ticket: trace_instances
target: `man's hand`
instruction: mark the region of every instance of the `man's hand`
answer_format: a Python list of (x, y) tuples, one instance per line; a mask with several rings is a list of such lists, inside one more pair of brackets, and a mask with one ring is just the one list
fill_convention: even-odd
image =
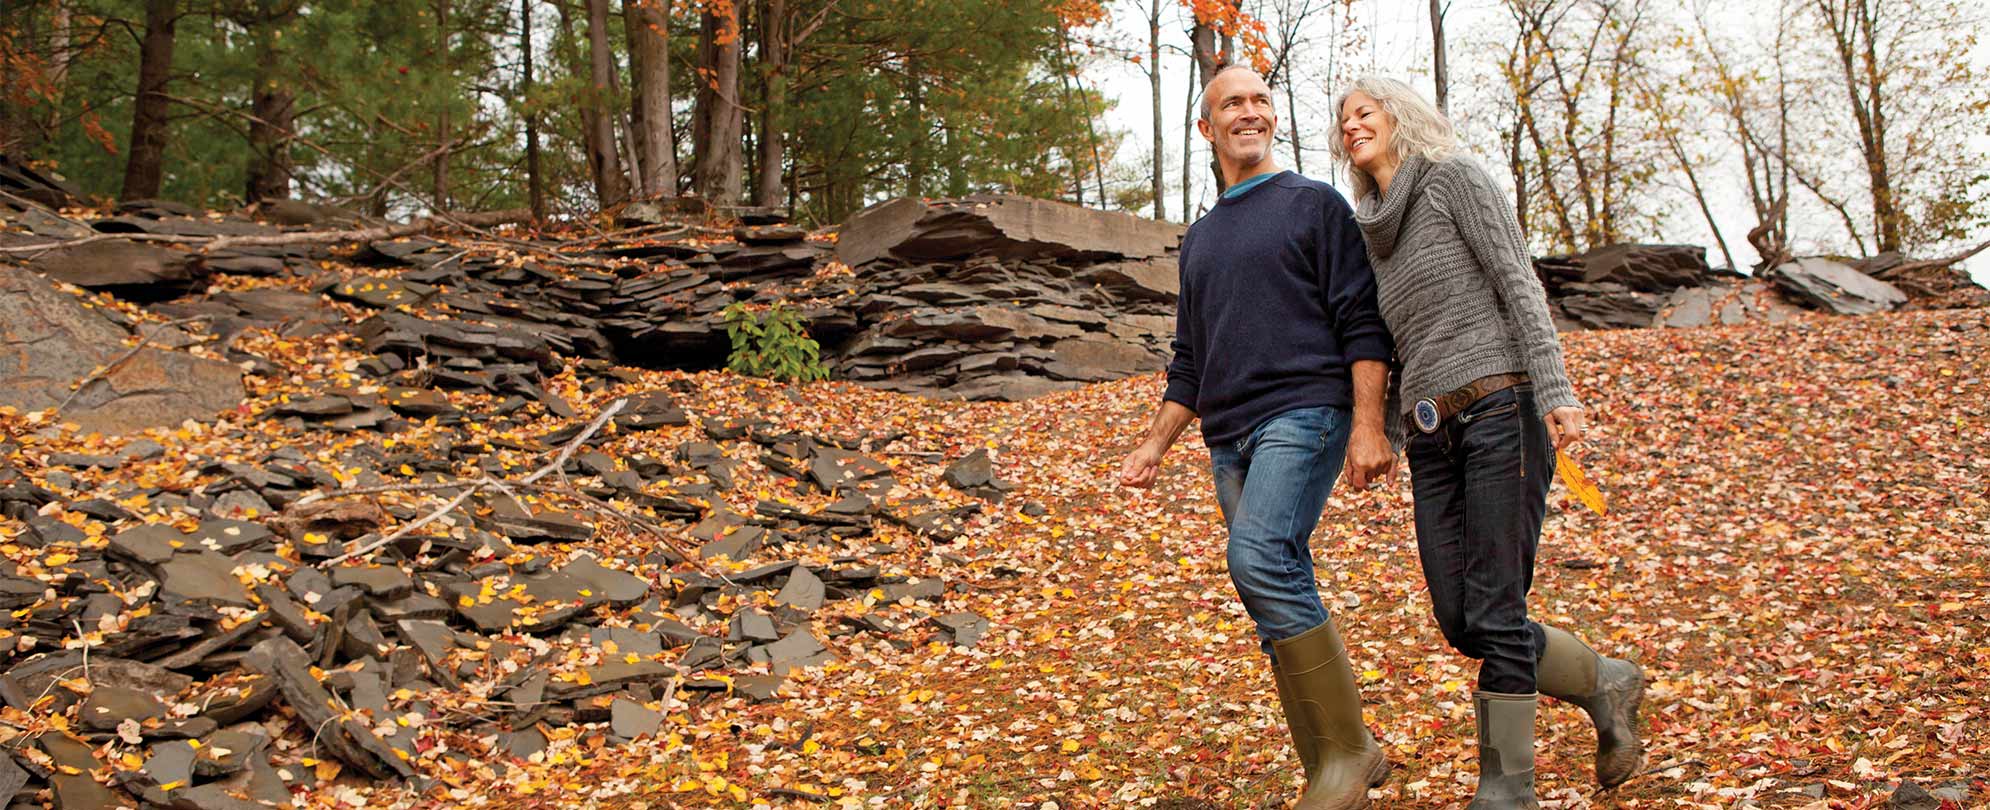
[(1350, 483), (1357, 489), (1367, 488), (1370, 484), (1382, 480), (1385, 476), (1393, 480), (1396, 457), (1383, 429), (1378, 427), (1357, 425), (1350, 436), (1346, 453), (1345, 474)]
[(1569, 406), (1555, 408), (1544, 417), (1549, 434), (1556, 450), (1559, 451), (1579, 443), (1583, 438), (1586, 427), (1586, 412), (1581, 408)]
[(1123, 486), (1137, 488), (1150, 488), (1157, 479), (1161, 460), (1165, 452), (1165, 448), (1157, 447), (1151, 442), (1144, 442), (1125, 457), (1119, 475), (1119, 483)]

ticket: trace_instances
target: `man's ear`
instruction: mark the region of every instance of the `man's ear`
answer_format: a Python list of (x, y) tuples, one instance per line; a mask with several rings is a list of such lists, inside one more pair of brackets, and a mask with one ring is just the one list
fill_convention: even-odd
[(1213, 143), (1213, 131), (1212, 126), (1209, 120), (1200, 117), (1197, 121), (1197, 129), (1204, 139)]

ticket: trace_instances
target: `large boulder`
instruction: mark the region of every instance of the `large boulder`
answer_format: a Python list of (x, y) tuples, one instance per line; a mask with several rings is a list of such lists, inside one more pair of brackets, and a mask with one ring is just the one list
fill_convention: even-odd
[(985, 254), (1008, 258), (1055, 257), (1143, 259), (1161, 257), (1179, 244), (1184, 227), (1117, 212), (1098, 211), (1070, 204), (1011, 195), (981, 195), (947, 200), (893, 199), (862, 210), (844, 224), (838, 237), (838, 257), (852, 268), (888, 256), (913, 261), (953, 259)]
[(116, 239), (57, 248), (36, 256), (30, 263), (33, 268), (50, 278), (90, 289), (143, 293), (149, 288), (158, 288), (156, 294), (142, 297), (163, 298), (176, 297), (204, 274), (204, 266), (191, 254), (154, 245)]
[(1664, 294), (1683, 287), (1704, 286), (1717, 275), (1709, 268), (1703, 247), (1691, 245), (1639, 244), (1617, 244), (1600, 247), (1572, 257), (1547, 257), (1536, 261), (1536, 267), (1552, 290), (1568, 283), (1597, 284), (1617, 284), (1638, 292)]
[[(58, 405), (70, 396), (71, 386), (127, 353), (126, 331), (30, 271), (0, 265), (0, 403), (31, 411)], [(157, 348), (144, 348), (87, 385), (61, 413), (61, 419), (78, 423), (84, 430), (112, 434), (178, 424), (187, 419), (207, 419), (239, 404), (244, 395), (240, 369), (227, 363)]]
[(1805, 257), (1773, 267), (1764, 275), (1800, 304), (1837, 314), (1860, 315), (1893, 310), (1908, 302), (1907, 296), (1891, 284), (1871, 277), (1844, 263), (1821, 257)]

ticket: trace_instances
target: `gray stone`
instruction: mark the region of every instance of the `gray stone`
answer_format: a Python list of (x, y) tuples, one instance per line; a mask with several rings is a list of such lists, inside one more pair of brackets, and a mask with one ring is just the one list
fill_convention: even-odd
[(98, 289), (171, 284), (183, 286), (199, 278), (201, 268), (191, 253), (148, 244), (119, 239), (52, 249), (30, 261), (30, 266), (49, 278), (90, 289)]
[(1940, 810), (1943, 802), (1917, 783), (1903, 780), (1889, 797), (1887, 803), (1888, 810)]
[(732, 690), (756, 703), (769, 702), (777, 698), (779, 689), (785, 680), (784, 674), (757, 674), (735, 677), (732, 683)]
[(409, 778), (415, 775), (407, 763), (403, 761), (358, 718), (341, 718), (331, 695), (320, 680), (311, 673), (311, 660), (301, 648), (287, 638), (281, 636), (258, 643), (244, 660), (253, 670), (276, 680), (286, 700), (307, 727), (321, 730), (315, 739), (336, 757), (376, 778)]
[(953, 645), (961, 647), (975, 647), (991, 626), (987, 619), (971, 612), (959, 612), (933, 618), (933, 623), (952, 635)]
[(1580, 281), (1584, 283), (1612, 282), (1640, 292), (1664, 294), (1679, 288), (1705, 285), (1711, 280), (1712, 272), (1706, 260), (1706, 248), (1694, 245), (1636, 244), (1615, 244), (1594, 249), (1573, 258), (1581, 268)]
[(1861, 315), (1893, 310), (1907, 303), (1907, 296), (1891, 284), (1868, 276), (1847, 265), (1826, 258), (1806, 257), (1769, 269), (1764, 275), (1796, 300), (1809, 306), (1836, 314)]
[(24, 788), (29, 779), (29, 774), (17, 764), (12, 756), (0, 755), (0, 804), (10, 803)]
[(807, 613), (812, 613), (821, 607), (824, 601), (826, 592), (824, 584), (808, 568), (797, 566), (783, 587), (776, 595), (774, 601), (778, 605), (788, 605)]
[(226, 363), (159, 348), (144, 348), (101, 377), (93, 377), (96, 369), (127, 353), (126, 331), (28, 270), (0, 265), (0, 403), (28, 412), (53, 407), (71, 398), (71, 387), (86, 378), (93, 378), (61, 413), (62, 420), (76, 422), (84, 430), (112, 434), (132, 433), (150, 427), (173, 427), (188, 419), (208, 420), (242, 402), (241, 370)]
[(270, 743), (269, 737), (258, 731), (231, 730), (218, 731), (204, 739), (194, 764), (197, 774), (207, 777), (216, 777), (239, 772), (247, 768), (253, 756), (265, 750)]
[[(228, 555), (260, 547), (273, 541), (274, 534), (261, 524), (237, 520), (217, 519), (202, 522), (186, 540), (189, 546)], [(265, 513), (271, 512), (265, 502), (261, 511)]]
[(663, 718), (662, 712), (623, 697), (615, 697), (611, 703), (611, 730), (614, 735), (625, 740), (631, 740), (656, 734), (660, 728)]
[(943, 473), (943, 480), (956, 489), (965, 490), (991, 485), (995, 480), (992, 457), (986, 448), (977, 448), (975, 451), (949, 465)]
[(627, 572), (602, 566), (593, 556), (579, 554), (560, 571), (585, 583), (593, 594), (619, 606), (635, 605), (649, 595), (650, 584), (643, 579)]
[(453, 675), (449, 673), (447, 661), (450, 653), (456, 646), (455, 632), (442, 622), (431, 620), (399, 621), (395, 626), (399, 634), (414, 647), (433, 673), (443, 680), (453, 680)]
[(248, 607), (252, 604), (244, 587), (231, 571), (238, 566), (230, 558), (211, 552), (177, 553), (173, 559), (160, 566), (161, 580), (161, 591), (164, 595), (188, 602), (229, 605)]
[(1141, 261), (1114, 262), (1097, 265), (1079, 274), (1076, 279), (1082, 283), (1099, 285), (1118, 297), (1129, 300), (1171, 303), (1177, 300), (1179, 295), (1179, 270), (1176, 260), (1169, 258), (1154, 258)]
[(407, 595), (412, 591), (413, 583), (408, 574), (397, 567), (384, 565), (343, 565), (330, 570), (332, 584), (336, 587), (358, 587), (372, 597), (390, 599)]
[(746, 609), (733, 614), (727, 638), (734, 641), (770, 642), (781, 638), (771, 618), (757, 610)]
[(270, 504), (254, 491), (243, 489), (235, 489), (222, 494), (204, 511), (208, 515), (219, 518), (253, 517), (270, 514), (274, 511)]
[(86, 728), (98, 731), (113, 731), (126, 719), (142, 722), (165, 717), (165, 708), (157, 698), (142, 691), (116, 686), (96, 686), (79, 709), (79, 719)]
[(169, 524), (147, 524), (124, 530), (111, 537), (106, 548), (106, 553), (113, 558), (149, 565), (158, 565), (170, 560), (178, 548), (186, 546), (186, 535)]
[(192, 786), (197, 753), (191, 741), (174, 741), (152, 745), (140, 771), (145, 778), (139, 792), (141, 797), (155, 804), (165, 804), (170, 802), (174, 791)]
[(777, 641), (756, 649), (764, 652), (775, 673), (785, 675), (794, 668), (816, 666), (835, 659), (834, 654), (829, 652), (808, 630), (798, 629)]
[(1069, 204), (1012, 195), (981, 195), (953, 200), (895, 199), (865, 208), (845, 222), (838, 236), (838, 257), (853, 268), (888, 255), (910, 260), (950, 259), (985, 253), (1007, 258), (1076, 256), (1130, 258), (1160, 257), (1177, 246), (1184, 228), (1177, 224), (1148, 220), (1124, 213), (1100, 211)]
[[(612, 654), (621, 655), (633, 654), (645, 657), (662, 653), (663, 647), (659, 635), (655, 631), (645, 632), (631, 628), (613, 627), (597, 627), (589, 631), (589, 643), (594, 646)], [(614, 646), (612, 652), (607, 648), (610, 643)]]

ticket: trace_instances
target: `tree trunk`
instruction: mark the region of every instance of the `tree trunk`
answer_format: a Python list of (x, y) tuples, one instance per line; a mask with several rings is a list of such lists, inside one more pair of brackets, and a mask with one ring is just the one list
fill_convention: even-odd
[(631, 120), (638, 165), (642, 172), (641, 185), (647, 195), (674, 196), (677, 192), (677, 164), (671, 136), (672, 125), (667, 13), (662, 5), (667, 0), (625, 0), (624, 7), (632, 74), (632, 101)]
[(526, 100), (525, 123), (527, 186), (529, 205), (535, 222), (544, 221), (547, 212), (542, 171), (538, 124), (538, 117), (530, 102), (530, 97), (534, 87), (533, 66), (534, 58), (532, 12), (533, 0), (520, 0), (521, 12), (520, 44), (523, 60), (522, 96)]
[(694, 118), (695, 184), (699, 193), (716, 205), (736, 205), (741, 198), (743, 153), (741, 144), (742, 112), (738, 102), (740, 55), (739, 9), (735, 5), (727, 8), (724, 16), (706, 13), (702, 21), (699, 46), (700, 84), (695, 102)]
[(1200, 85), (1193, 83), (1188, 83), (1184, 106), (1184, 135), (1182, 147), (1183, 157), (1181, 164), (1181, 214), (1183, 222), (1191, 222), (1194, 217), (1191, 211), (1191, 179), (1192, 149), (1196, 134), (1195, 122), (1197, 118), (1196, 103), (1199, 95)]
[(1192, 54), (1197, 68), (1196, 88), (1198, 89), (1208, 84), (1219, 64), (1215, 30), (1211, 26), (1199, 22), (1194, 25), (1191, 31)]
[[(439, 212), (452, 210), (449, 199), (449, 170), (451, 122), (449, 108), (446, 104), (439, 109), (437, 124), (437, 156), (432, 167), (432, 192), (434, 210)], [(435, 0), (435, 15), (437, 27), (437, 54), (444, 75), (453, 77), (453, 61), (451, 57), (451, 41), (449, 27), (451, 0)]]
[(178, 0), (146, 0), (146, 30), (140, 46), (139, 78), (125, 174), (120, 197), (127, 200), (156, 197), (160, 193), (167, 128), (168, 97), (166, 91), (170, 76), (178, 11)]
[(616, 84), (614, 59), (607, 37), (608, 0), (587, 0), (587, 31), (589, 39), (591, 96), (582, 116), (587, 131), (586, 144), (590, 154), (590, 165), (599, 203), (604, 208), (621, 202), (629, 198), (629, 186), (621, 164), (614, 123), (615, 118), (611, 102)]
[(1288, 120), (1294, 164), (1293, 171), (1297, 174), (1304, 174), (1303, 164), (1302, 145), (1298, 121), (1295, 86), (1298, 82), (1287, 79), (1284, 84), (1288, 101), (1286, 109), (1286, 116)]
[(755, 184), (755, 205), (769, 207), (779, 206), (785, 196), (782, 183), (785, 152), (788, 53), (791, 43), (785, 0), (763, 0), (761, 7), (761, 61), (765, 84), (758, 145), (758, 174)]
[(47, 74), (48, 83), (55, 95), (49, 99), (47, 115), (41, 125), (42, 131), (52, 137), (59, 125), (62, 108), (60, 102), (62, 93), (66, 85), (72, 57), (72, 13), (68, 4), (60, 1), (53, 3), (50, 38), (50, 53)]
[(1444, 10), (1441, 5), (1441, 0), (1430, 0), (1430, 17), (1433, 39), (1433, 77), (1435, 85), (1435, 100), (1439, 111), (1448, 114), (1448, 82), (1446, 62), (1446, 45), (1443, 27)]
[[(907, 93), (913, 136), (912, 142), (907, 145), (907, 196), (915, 198), (924, 197), (928, 168), (924, 100), (924, 92), (916, 56), (910, 56), (906, 61)], [(1074, 171), (1074, 181), (1079, 183), (1079, 204), (1083, 204), (1082, 179), (1076, 176), (1076, 161), (1073, 161)], [(1069, 89), (1068, 76), (1064, 76), (1065, 90), (1068, 98)]]
[(293, 131), (294, 96), (283, 75), (279, 42), (282, 30), (297, 14), (299, 2), (279, 6), (283, 0), (257, 0), (255, 16), (248, 27), (256, 52), (256, 73), (252, 91), (249, 130), (250, 163), (245, 186), (245, 203), (289, 199), (293, 170), (290, 143)]
[(1159, 45), (1161, 0), (1149, 0), (1149, 45), (1147, 61), (1151, 97), (1153, 142), (1151, 175), (1152, 179), (1153, 217), (1157, 220), (1166, 220), (1164, 174), (1165, 168), (1164, 151), (1165, 147), (1161, 87), (1161, 67)]

